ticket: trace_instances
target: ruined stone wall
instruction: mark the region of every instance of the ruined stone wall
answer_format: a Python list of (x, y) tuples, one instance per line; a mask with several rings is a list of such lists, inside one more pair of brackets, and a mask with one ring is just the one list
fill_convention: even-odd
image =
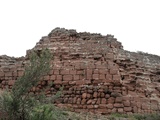
[(160, 74), (160, 57), (152, 55), (139, 53), (134, 53), (127, 51), (123, 50), (123, 46), (111, 35), (102, 36), (101, 34), (91, 34), (86, 32), (78, 33), (74, 30), (68, 30), (61, 28), (57, 28), (50, 32), (48, 36), (43, 37), (36, 45), (33, 49), (27, 51), (27, 54), (25, 58), (11, 58), (3, 55), (0, 59), (0, 88), (5, 90), (5, 86), (11, 88), (17, 78), (23, 75), (24, 70), (24, 66), (28, 56), (32, 50), (40, 51), (44, 48), (49, 48), (53, 54), (55, 58), (50, 62), (54, 65), (48, 75), (44, 76), (38, 86), (33, 87), (33, 88), (30, 92), (37, 94), (39, 93), (41, 89), (44, 89), (47, 96), (50, 96), (58, 91), (61, 86), (64, 86), (63, 95), (55, 102), (57, 105), (67, 107), (74, 111), (79, 112), (85, 112), (89, 111), (97, 113), (101, 113), (106, 114), (118, 112), (119, 113), (125, 113), (129, 114), (134, 113), (159, 113), (160, 109), (159, 100), (160, 100), (159, 96), (160, 88), (159, 90)]

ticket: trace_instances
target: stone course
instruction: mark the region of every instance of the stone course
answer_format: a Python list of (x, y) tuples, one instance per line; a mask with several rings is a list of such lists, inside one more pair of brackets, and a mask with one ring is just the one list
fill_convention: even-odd
[(23, 75), (24, 71), (24, 67), (28, 59), (29, 54), (34, 50), (38, 53), (44, 48), (50, 49), (55, 58), (51, 62), (53, 66), (50, 72), (42, 78), (38, 85), (33, 88), (30, 92), (35, 94), (39, 94), (40, 90), (44, 89), (46, 96), (50, 96), (58, 91), (61, 86), (64, 86), (63, 95), (54, 103), (58, 106), (66, 107), (73, 111), (78, 112), (91, 112), (104, 114), (117, 113), (133, 114), (134, 113), (160, 113), (160, 87), (159, 89), (160, 81), (160, 56), (152, 55), (144, 53), (137, 53), (131, 52), (124, 50), (122, 45), (114, 36), (110, 35), (103, 36), (100, 34), (93, 34), (86, 32), (78, 33), (74, 30), (69, 30), (62, 28), (55, 28), (46, 36), (42, 37), (33, 49), (27, 51), (26, 57), (17, 58), (9, 57), (4, 55), (0, 57), (0, 89), (5, 91), (6, 87), (11, 88), (14, 83), (17, 79)]

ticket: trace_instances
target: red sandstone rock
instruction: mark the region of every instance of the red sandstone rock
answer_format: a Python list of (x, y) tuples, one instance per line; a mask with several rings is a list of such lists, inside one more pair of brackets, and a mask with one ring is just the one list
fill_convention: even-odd
[(64, 80), (68, 81), (72, 81), (73, 80), (73, 76), (71, 75), (63, 75), (63, 80), (66, 81)]
[(124, 107), (124, 111), (127, 112), (131, 112), (132, 111), (132, 107)]
[(143, 53), (135, 53), (123, 50), (123, 46), (111, 35), (103, 36), (99, 34), (81, 33), (77, 33), (76, 31), (57, 28), (56, 27), (49, 35), (42, 38), (33, 49), (27, 51), (26, 57), (22, 58), (13, 58), (6, 56), (0, 56), (0, 88), (5, 89), (8, 85), (10, 89), (17, 78), (22, 76), (24, 73), (24, 65), (28, 57), (32, 50), (41, 50), (43, 46), (43, 48), (48, 47), (54, 55), (54, 60), (50, 61), (53, 67), (49, 73), (41, 79), (37, 87), (32, 87), (34, 88), (30, 91), (36, 94), (47, 85), (54, 83), (51, 89), (47, 87), (46, 92), (46, 96), (51, 96), (51, 93), (55, 94), (60, 87), (64, 85), (64, 92), (59, 101), (56, 102), (57, 105), (61, 104), (63, 100), (65, 106), (72, 108), (74, 108), (71, 110), (79, 112), (82, 111), (86, 111), (104, 113), (114, 113), (116, 112), (129, 114), (136, 113), (152, 113), (160, 111), (160, 106), (158, 103), (160, 95), (159, 94), (160, 92), (159, 87), (160, 85), (159, 80), (160, 76), (159, 72), (160, 68), (159, 56), (151, 55)]
[(128, 101), (124, 101), (123, 103), (125, 107), (129, 107), (130, 106), (130, 102)]
[(124, 108), (118, 108), (117, 111), (118, 109), (118, 113), (122, 114), (124, 112), (123, 109)]
[(86, 99), (87, 97), (87, 93), (83, 93), (82, 96), (83, 99)]
[(102, 98), (101, 100), (101, 104), (106, 104), (107, 101), (106, 98)]
[(107, 104), (106, 106), (108, 109), (112, 109), (113, 108), (113, 104)]
[(114, 106), (114, 107), (119, 108), (123, 108), (124, 106), (124, 105), (119, 103), (115, 103)]
[(115, 102), (118, 103), (122, 103), (123, 98), (121, 97), (116, 97)]

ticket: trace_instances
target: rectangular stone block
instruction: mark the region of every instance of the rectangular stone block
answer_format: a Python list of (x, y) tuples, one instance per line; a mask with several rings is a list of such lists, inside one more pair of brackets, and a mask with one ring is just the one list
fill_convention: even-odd
[(120, 103), (116, 103), (115, 102), (114, 107), (119, 108), (125, 107), (124, 106), (124, 105)]
[(99, 79), (105, 79), (105, 75), (104, 74), (100, 74), (99, 77)]
[(99, 74), (105, 74), (103, 75), (108, 74), (108, 69), (107, 68), (105, 69), (99, 69)]
[(69, 70), (69, 72), (71, 75), (75, 75), (76, 74), (76, 70)]
[(110, 69), (109, 72), (111, 75), (117, 75), (118, 73), (118, 69)]
[(129, 107), (130, 105), (130, 101), (124, 101), (123, 103), (125, 107)]
[(85, 71), (83, 70), (77, 70), (77, 73), (75, 74), (81, 75), (85, 75)]
[(112, 109), (113, 108), (113, 104), (110, 103), (105, 106), (109, 109)]
[(112, 75), (106, 75), (106, 80), (112, 80)]
[(50, 80), (55, 80), (56, 79), (56, 75), (51, 75), (50, 78)]
[(53, 84), (57, 85), (58, 84), (62, 84), (62, 81), (60, 80), (55, 80)]
[(122, 103), (123, 99), (122, 97), (116, 97), (115, 102), (118, 103)]
[(69, 81), (73, 80), (73, 76), (71, 75), (63, 75), (63, 80), (65, 81)]
[(113, 75), (113, 80), (116, 81), (120, 81), (121, 79), (120, 75)]
[(59, 75), (59, 70), (53, 70), (53, 74), (58, 75)]
[(87, 69), (86, 72), (88, 74), (92, 74), (93, 72), (93, 70), (91, 69)]
[(62, 75), (56, 75), (56, 79), (58, 80), (62, 80)]
[(6, 73), (5, 71), (5, 76), (10, 77), (8, 76), (12, 76), (12, 72), (11, 71), (7, 71)]
[(83, 80), (77, 80), (76, 83), (76, 85), (84, 85), (85, 83), (85, 81)]
[(0, 72), (0, 77), (4, 76), (4, 72)]
[(73, 75), (73, 80), (77, 80), (75, 81), (79, 80), (80, 80), (80, 79), (79, 75)]
[(60, 72), (61, 75), (68, 75), (69, 74), (69, 70), (65, 69), (62, 69)]
[(131, 112), (132, 111), (132, 107), (124, 107), (124, 111), (127, 112)]
[(99, 80), (99, 74), (93, 74), (92, 77), (93, 79), (98, 80)]

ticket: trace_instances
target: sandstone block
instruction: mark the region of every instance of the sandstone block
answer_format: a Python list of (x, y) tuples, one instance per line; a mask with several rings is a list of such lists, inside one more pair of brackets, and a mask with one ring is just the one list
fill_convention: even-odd
[(55, 80), (56, 78), (56, 76), (55, 75), (51, 75), (50, 78), (50, 80)]
[(121, 113), (122, 115), (123, 111), (124, 113), (123, 108), (119, 108), (117, 109), (118, 113)]
[(123, 103), (125, 107), (129, 107), (130, 106), (130, 102), (128, 101), (124, 101)]
[(105, 75), (104, 74), (100, 74), (99, 77), (99, 79), (104, 79), (105, 81)]
[(99, 80), (99, 74), (93, 74), (92, 78), (96, 80)]
[(124, 111), (127, 112), (131, 112), (132, 111), (132, 107), (124, 107)]
[(72, 81), (73, 80), (73, 76), (71, 75), (63, 75), (63, 80), (66, 81)]
[(79, 75), (74, 75), (73, 78), (75, 80), (80, 80), (80, 79)]
[(12, 72), (10, 71), (6, 72), (5, 71), (5, 76), (10, 77), (8, 76), (12, 76)]
[(112, 75), (106, 75), (106, 80), (110, 80), (108, 81), (112, 80)]
[(112, 109), (113, 108), (113, 104), (107, 104), (106, 106), (108, 109)]
[(111, 75), (117, 75), (118, 73), (118, 69), (110, 69), (109, 72)]
[(98, 93), (96, 92), (94, 92), (93, 97), (96, 98), (98, 97)]
[(71, 75), (75, 75), (76, 74), (76, 70), (69, 70), (69, 72)]
[(115, 102), (114, 107), (119, 108), (125, 107), (124, 106), (124, 105), (120, 103), (116, 103)]
[(87, 108), (90, 109), (94, 108), (94, 106), (92, 105), (87, 105)]
[(68, 75), (69, 74), (69, 70), (65, 69), (62, 69), (60, 72), (61, 75)]
[(54, 75), (59, 75), (59, 70), (53, 70)]
[(4, 72), (0, 72), (0, 77), (1, 77), (5, 75)]
[(123, 101), (122, 97), (116, 97), (115, 102), (118, 103), (122, 103), (122, 99)]
[(100, 75), (104, 75), (108, 74), (108, 70), (106, 69), (99, 69), (99, 73)]
[(86, 99), (82, 99), (81, 104), (86, 104), (87, 99), (86, 101)]
[(114, 81), (118, 81), (121, 80), (121, 79), (120, 75), (113, 75), (113, 79)]
[(106, 98), (102, 98), (101, 100), (101, 104), (106, 104), (107, 101)]
[(92, 102), (92, 100), (91, 99), (87, 101), (87, 104), (91, 104)]
[(62, 75), (56, 75), (56, 79), (58, 80), (62, 80)]

